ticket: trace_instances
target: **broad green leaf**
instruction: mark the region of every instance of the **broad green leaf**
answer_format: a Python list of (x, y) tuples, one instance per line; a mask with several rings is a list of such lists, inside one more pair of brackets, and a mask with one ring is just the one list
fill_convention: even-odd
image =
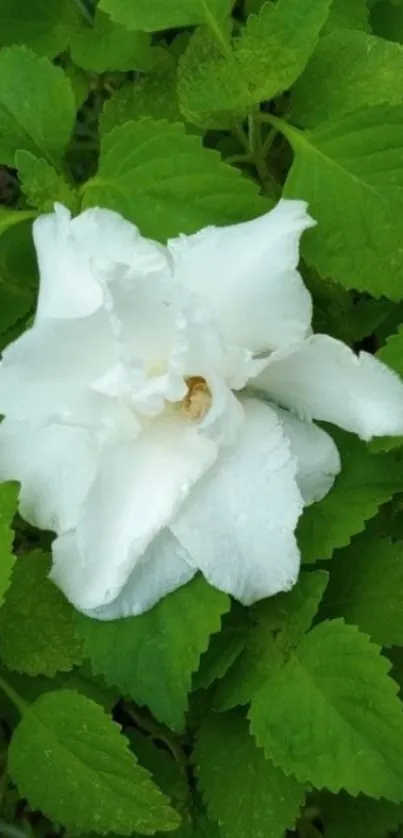
[(32, 218), (36, 217), (36, 212), (29, 210), (17, 210), (0, 207), (0, 237), (8, 230), (12, 227)]
[(170, 799), (174, 804), (183, 806), (188, 800), (190, 793), (184, 765), (174, 759), (168, 750), (156, 746), (151, 738), (144, 735), (137, 730), (129, 730), (127, 734), (131, 748), (140, 763), (152, 776), (158, 786)]
[(371, 14), (371, 22), (374, 32), (378, 35), (389, 40), (403, 43), (403, 5), (390, 2), (381, 2), (376, 4)]
[[(54, 167), (43, 158), (36, 157), (28, 151), (18, 150), (15, 156), (15, 161), (18, 171), (22, 189), (30, 205), (35, 207), (41, 212), (52, 212), (55, 202), (62, 203), (74, 212), (78, 207), (78, 196), (62, 175), (58, 173)], [(30, 217), (37, 213), (29, 213)]]
[(377, 357), (402, 377), (403, 377), (403, 325), (397, 333), (388, 337), (385, 345), (377, 352)]
[(175, 0), (175, 3), (170, 0), (130, 0), (100, 0), (99, 7), (110, 15), (112, 19), (131, 29), (149, 31), (156, 31), (170, 28), (201, 24), (209, 24), (214, 30), (220, 21), (229, 15), (235, 0)]
[(394, 804), (384, 800), (375, 800), (361, 795), (356, 798), (351, 797), (343, 792), (336, 796), (329, 793), (323, 792), (318, 799), (321, 820), (324, 824), (326, 838), (355, 838), (360, 835), (370, 838), (384, 838), (396, 830), (403, 821), (403, 806)]
[(245, 627), (228, 626), (224, 626), (220, 632), (212, 637), (210, 644), (207, 650), (203, 655), (200, 662), (200, 668), (195, 674), (193, 680), (193, 685), (194, 689), (207, 689), (215, 681), (223, 678), (228, 671), (239, 657), (244, 649), (247, 635)]
[(123, 26), (111, 20), (109, 16), (98, 10), (95, 15), (93, 27), (83, 26), (78, 30), (72, 39), (70, 48), (73, 61), (84, 69), (100, 73), (115, 70), (123, 71), (135, 69), (148, 69), (151, 65), (151, 51), (149, 37), (143, 32), (130, 31)]
[(4, 601), (4, 595), (9, 587), (13, 566), (15, 562), (15, 557), (12, 551), (14, 536), (14, 531), (11, 526), (17, 507), (19, 487), (14, 483), (4, 483), (0, 485), (0, 606)]
[[(0, 313), (0, 350), (18, 334), (8, 337), (8, 331), (13, 328), (18, 321), (27, 315), (34, 302), (34, 293), (37, 280), (37, 270), (32, 239), (32, 226), (27, 220), (9, 227), (0, 237), (0, 296), (1, 300)], [(29, 216), (37, 214), (29, 210)], [(25, 328), (21, 325), (20, 332)], [(20, 215), (26, 211), (19, 211)], [(13, 213), (17, 211), (8, 210)]]
[(231, 46), (228, 33), (224, 31), (219, 40), (212, 31), (200, 29), (194, 35), (181, 60), (178, 87), (182, 111), (186, 119), (201, 125), (215, 125), (218, 113), (225, 128), (225, 119), (222, 115), (233, 118), (245, 115), (260, 102), (274, 98), (292, 85), (303, 70), (314, 48), (320, 31), (328, 15), (330, 0), (279, 0), (276, 5), (264, 4), (258, 16), (251, 15), (243, 33)]
[(65, 50), (69, 43), (70, 37), (81, 21), (75, 5), (71, 0), (10, 0), (0, 0), (0, 43), (4, 46), (10, 46), (14, 44), (24, 44), (39, 54), (47, 55), (52, 58)]
[(207, 648), (210, 635), (220, 630), (221, 616), (229, 609), (229, 600), (226, 595), (209, 586), (201, 577), (196, 577), (193, 581), (163, 599), (151, 610), (140, 616), (109, 622), (100, 622), (77, 614), (78, 630), (84, 640), (86, 651), (90, 658), (95, 672), (101, 673), (108, 683), (118, 686), (122, 693), (131, 697), (140, 705), (147, 705), (156, 717), (174, 729), (182, 729), (192, 674), (198, 667), (200, 656)]
[(75, 100), (70, 84), (60, 67), (53, 66), (46, 57), (39, 57), (33, 52), (21, 46), (3, 49), (0, 53), (0, 162), (13, 167), (15, 152), (21, 148), (41, 157), (45, 157), (50, 163), (57, 165), (63, 154), (72, 132), (75, 116)]
[(283, 667), (276, 669), (253, 699), (250, 714), (252, 732), (268, 757), (288, 774), (292, 774), (300, 781), (336, 792), (342, 788), (354, 795), (360, 792), (377, 798), (382, 796), (395, 803), (403, 799), (403, 707), (396, 695), (398, 687), (388, 674), (390, 663), (380, 655), (380, 649), (355, 627), (337, 620), (322, 623), (305, 636), (298, 647), (290, 655)]
[(10, 586), (0, 613), (0, 655), (3, 661), (10, 669), (33, 676), (40, 675), (54, 676), (57, 671), (69, 671), (82, 660), (82, 644), (76, 636), (73, 609), (59, 590), (48, 578), (51, 562), (48, 555), (38, 550), (28, 554), (15, 563)]
[(279, 120), (273, 120), (289, 140), (295, 153), (295, 158), (286, 182), (284, 196), (288, 198), (302, 198), (308, 201), (311, 215), (317, 220), (318, 226), (304, 237), (303, 252), (308, 264), (314, 264), (321, 275), (330, 275), (347, 287), (367, 291), (374, 296), (384, 295), (395, 300), (403, 298), (403, 250), (400, 246), (401, 238), (400, 218), (403, 211), (403, 106), (367, 108), (327, 123), (309, 132), (303, 132)]
[(288, 593), (284, 593), (268, 599), (259, 604), (252, 609), (252, 615), (257, 623), (248, 632), (244, 649), (217, 689), (214, 699), (214, 705), (219, 711), (248, 703), (270, 676), (274, 668), (283, 664), (290, 650), (297, 645), (302, 636), (309, 629), (317, 611), (328, 580), (328, 573), (321, 571), (301, 572), (297, 585)]
[(350, 29), (355, 30), (370, 31), (369, 18), (369, 10), (366, 0), (337, 0), (333, 0), (330, 10), (329, 16), (324, 28), (324, 32), (331, 31), (335, 29)]
[(208, 224), (223, 224), (249, 219), (267, 210), (268, 202), (257, 194), (256, 185), (240, 175), (238, 171), (222, 162), (217, 152), (203, 148), (200, 139), (186, 134), (183, 125), (146, 119), (139, 122), (130, 122), (117, 127), (103, 138), (98, 174), (83, 186), (83, 206), (101, 206), (118, 211), (139, 226), (142, 234), (160, 240), (182, 233), (191, 233)]
[(177, 65), (173, 56), (166, 49), (154, 48), (154, 65), (151, 72), (124, 85), (116, 91), (113, 97), (105, 102), (100, 123), (101, 133), (107, 133), (118, 125), (131, 120), (139, 120), (149, 117), (156, 120), (165, 119), (171, 122), (180, 121), (181, 117), (178, 104), (176, 84), (177, 80)]
[(382, 456), (371, 454), (366, 445), (354, 435), (332, 429), (332, 435), (335, 440), (342, 458), (342, 469), (332, 489), (324, 499), (305, 510), (298, 527), (297, 534), (303, 560), (307, 563), (330, 558), (334, 550), (348, 545), (352, 537), (363, 530), (366, 522), (376, 514), (380, 506), (387, 501), (397, 492), (403, 490), (403, 471), (401, 459), (398, 454), (389, 453)]
[(200, 730), (194, 756), (198, 769), (199, 783), (211, 817), (219, 822), (223, 838), (249, 838), (254, 835), (266, 838), (283, 838), (286, 829), (291, 829), (294, 825), (305, 797), (305, 789), (296, 779), (285, 774), (271, 762), (257, 746), (248, 730), (248, 724), (240, 713), (234, 712), (228, 714), (210, 717)]
[(127, 740), (99, 705), (74, 691), (64, 690), (43, 695), (27, 709), (12, 738), (8, 756), (8, 768), (14, 783), (33, 809), (39, 809), (48, 817), (76, 833), (88, 831), (103, 833), (114, 831), (122, 835), (130, 835), (136, 830), (145, 835), (154, 834), (157, 830), (168, 831), (178, 827), (179, 818), (170, 807), (167, 799), (154, 783), (145, 769), (138, 765), (128, 746)]
[(309, 127), (322, 123), (329, 119), (341, 116), (364, 107), (378, 105), (385, 103), (396, 105), (403, 101), (403, 47), (359, 31), (337, 31), (321, 39), (304, 72), (294, 87), (292, 95), (292, 118), (299, 124)]
[(342, 616), (348, 622), (356, 625), (371, 636), (373, 640), (381, 645), (403, 645), (403, 542), (393, 543), (389, 538), (374, 539), (372, 535), (365, 534), (353, 541), (349, 548), (337, 555), (333, 561), (329, 584), (323, 605), (323, 612), (326, 617)]

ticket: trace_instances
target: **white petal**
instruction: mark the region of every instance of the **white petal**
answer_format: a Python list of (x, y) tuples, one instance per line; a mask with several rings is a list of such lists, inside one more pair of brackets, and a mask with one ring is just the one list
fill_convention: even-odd
[(97, 608), (116, 599), (146, 548), (177, 511), (193, 485), (212, 463), (216, 455), (216, 447), (211, 441), (201, 437), (186, 423), (165, 418), (153, 422), (132, 445), (120, 445), (105, 451), (98, 475), (85, 503), (77, 530), (77, 543), (76, 564), (59, 561), (56, 553), (52, 577), (75, 606), (82, 610)]
[(289, 412), (271, 405), (275, 411), (291, 444), (291, 453), (296, 459), (298, 467), (297, 476), (297, 482), (306, 505), (319, 501), (328, 493), (341, 467), (339, 452), (332, 438), (323, 430), (313, 423), (303, 422)]
[(254, 380), (254, 384), (265, 392), (272, 400), (293, 411), (302, 418), (307, 420), (316, 419), (331, 422), (368, 440), (375, 435), (403, 435), (403, 384), (399, 376), (371, 355), (362, 351), (358, 356), (343, 343), (326, 335), (315, 335), (288, 351), (275, 353), (270, 359), (265, 371)]
[(302, 232), (314, 223), (307, 213), (305, 202), (282, 200), (271, 212), (250, 222), (221, 228), (209, 227), (192, 236), (172, 240), (167, 244), (174, 258), (174, 272), (176, 280), (190, 290), (208, 300), (217, 318), (224, 337), (230, 342), (257, 352), (282, 347), (305, 337), (310, 328), (312, 310), (311, 297), (296, 269), (299, 257), (299, 241)]
[(0, 412), (18, 418), (33, 418), (64, 409), (82, 395), (83, 389), (88, 386), (114, 364), (115, 350), (108, 326), (101, 311), (88, 318), (76, 320), (51, 320), (42, 322), (30, 329), (4, 350), (0, 370)]
[(134, 267), (146, 271), (154, 270), (159, 265), (167, 263), (162, 247), (148, 242), (140, 236), (136, 227), (117, 214), (109, 210), (91, 209), (72, 219), (68, 210), (60, 205), (55, 205), (55, 213), (39, 217), (32, 226), (40, 273), (40, 285), (36, 319), (83, 317), (93, 313), (103, 302), (103, 292), (98, 275), (98, 264), (107, 262)]
[(171, 530), (188, 552), (195, 567), (199, 568), (211, 584), (246, 604), (291, 588), (298, 576), (300, 558), (294, 532), (303, 504), (295, 478), (297, 466), (290, 452), (290, 445), (283, 433), (279, 420), (270, 407), (256, 400), (248, 400), (245, 404), (246, 419), (239, 439), (233, 449), (220, 456), (214, 467), (196, 486), (170, 526)]
[(20, 513), (30, 523), (40, 528), (59, 532), (76, 526), (83, 503), (96, 474), (96, 446), (90, 434), (85, 429), (54, 425), (43, 427), (35, 427), (26, 422), (16, 422), (5, 419), (0, 426), (0, 480), (14, 479), (21, 482), (20, 501)]
[[(138, 615), (150, 609), (162, 598), (177, 588), (187, 583), (198, 571), (188, 563), (188, 555), (171, 533), (166, 528), (150, 544), (129, 577), (123, 589), (116, 599), (109, 604), (96, 609), (85, 611), (88, 616), (102, 620), (111, 620)], [(66, 561), (69, 561), (69, 551), (73, 550), (75, 545), (66, 545)]]

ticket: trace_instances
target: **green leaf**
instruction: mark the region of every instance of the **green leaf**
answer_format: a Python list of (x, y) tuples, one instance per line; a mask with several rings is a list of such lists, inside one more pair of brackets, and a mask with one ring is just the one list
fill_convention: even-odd
[(318, 226), (304, 237), (303, 253), (308, 263), (314, 264), (321, 275), (330, 275), (347, 287), (367, 291), (374, 296), (384, 295), (397, 301), (403, 297), (403, 251), (400, 246), (401, 238), (400, 219), (403, 208), (403, 106), (389, 107), (385, 106), (366, 109), (322, 125), (311, 132), (304, 133), (279, 120), (273, 120), (293, 146), (295, 158), (285, 186), (284, 196), (288, 198), (302, 198), (308, 201), (311, 214), (318, 221)]
[[(62, 203), (74, 213), (78, 208), (78, 196), (62, 175), (58, 173), (54, 167), (43, 158), (36, 157), (28, 151), (20, 150), (15, 153), (15, 162), (19, 175), (22, 189), (30, 205), (35, 207), (41, 212), (52, 212), (55, 202)], [(31, 217), (37, 213), (29, 213)], [(27, 216), (28, 213), (22, 214)]]
[(293, 118), (297, 123), (309, 127), (317, 125), (335, 117), (339, 117), (363, 107), (387, 103), (392, 105), (401, 103), (403, 99), (403, 47), (358, 31), (336, 31), (326, 37), (321, 39), (304, 72), (296, 84), (292, 96), (292, 110)]
[(396, 694), (398, 687), (388, 675), (390, 664), (380, 653), (380, 649), (354, 627), (337, 620), (322, 623), (305, 636), (296, 650), (292, 652), (283, 667), (276, 669), (253, 699), (250, 714), (252, 732), (269, 757), (287, 773), (292, 773), (298, 780), (336, 792), (342, 788), (354, 795), (360, 792), (377, 798), (382, 797), (398, 803), (403, 799), (403, 708)]
[(0, 207), (0, 237), (10, 228), (36, 216), (36, 212), (29, 210), (17, 210)]
[(58, 589), (48, 578), (51, 562), (50, 557), (38, 550), (26, 555), (15, 563), (10, 587), (7, 593), (4, 605), (0, 612), (0, 652), (2, 660), (10, 669), (33, 676), (40, 675), (54, 676), (57, 671), (67, 671), (82, 661), (82, 644), (75, 635), (74, 611), (72, 607)]
[(322, 571), (302, 572), (296, 585), (290, 592), (277, 595), (264, 601), (253, 608), (251, 614), (256, 621), (256, 625), (250, 629), (246, 638), (245, 648), (218, 687), (214, 699), (214, 708), (221, 710), (247, 704), (271, 675), (274, 668), (283, 664), (290, 649), (296, 646), (303, 635), (308, 630), (317, 611), (327, 584), (328, 574)]
[(19, 46), (0, 51), (0, 162), (13, 167), (15, 151), (21, 148), (43, 157), (53, 164), (58, 165), (68, 142), (73, 128), (75, 116), (75, 105), (74, 96), (69, 82), (60, 67), (54, 67), (46, 57), (41, 58), (24, 47)]
[(116, 128), (102, 139), (99, 169), (97, 175), (83, 186), (84, 206), (101, 206), (118, 211), (139, 226), (143, 235), (162, 240), (180, 233), (191, 233), (208, 224), (224, 224), (251, 218), (268, 209), (268, 202), (257, 194), (256, 185), (240, 175), (239, 171), (221, 162), (217, 152), (203, 148), (200, 139), (186, 134), (183, 126), (162, 121), (157, 122), (147, 119), (136, 123), (130, 122)]
[(29, 4), (24, 0), (0, 0), (0, 43), (4, 46), (10, 46), (14, 44), (24, 44), (39, 54), (47, 55), (52, 58), (65, 50), (68, 45), (72, 33), (79, 24), (80, 19), (75, 6), (70, 0), (29, 0)]
[(134, 3), (130, 0), (100, 0), (99, 7), (110, 15), (112, 19), (131, 29), (149, 31), (156, 31), (170, 28), (201, 24), (207, 24), (215, 28), (218, 22), (229, 15), (235, 0), (174, 0), (158, 0), (158, 2), (147, 0), (138, 0)]
[(118, 686), (124, 695), (128, 695), (141, 705), (147, 705), (156, 717), (174, 729), (182, 729), (192, 674), (198, 667), (200, 656), (207, 647), (210, 635), (218, 631), (221, 623), (221, 615), (229, 609), (229, 597), (209, 586), (202, 577), (196, 577), (193, 581), (163, 599), (150, 611), (140, 616), (109, 622), (100, 622), (77, 614), (78, 628), (95, 671), (102, 674), (108, 683)]
[(71, 55), (74, 62), (85, 69), (100, 73), (113, 70), (122, 71), (137, 69), (146, 69), (150, 67), (152, 56), (149, 37), (143, 32), (136, 32), (130, 31), (118, 23), (113, 22), (110, 17), (97, 9), (93, 26), (82, 26), (75, 34), (71, 42)]
[(138, 731), (130, 729), (127, 734), (131, 747), (140, 764), (150, 773), (160, 789), (176, 804), (183, 806), (189, 797), (190, 791), (183, 765), (176, 761), (168, 751), (156, 746), (151, 739)]
[[(32, 225), (18, 218), (18, 224), (9, 227), (0, 237), (0, 293), (1, 297), (0, 318), (0, 346), (1, 350), (12, 338), (8, 338), (7, 333), (20, 319), (27, 315), (29, 310), (34, 303), (34, 292), (37, 280), (37, 270), (32, 239)], [(29, 215), (37, 215), (30, 210)], [(20, 215), (25, 213), (20, 211)]]
[(245, 627), (228, 626), (224, 626), (220, 632), (212, 637), (210, 644), (206, 652), (202, 656), (199, 669), (195, 674), (193, 680), (193, 685), (194, 689), (206, 689), (217, 680), (222, 679), (238, 658), (244, 649), (246, 640), (246, 632)]
[(376, 5), (372, 11), (371, 16), (371, 22), (374, 32), (378, 35), (389, 40), (403, 43), (403, 5), (390, 2), (383, 2)]
[(304, 562), (307, 563), (330, 558), (334, 550), (348, 545), (352, 537), (363, 530), (366, 522), (376, 514), (380, 506), (387, 501), (398, 491), (402, 491), (403, 470), (399, 455), (391, 453), (380, 456), (372, 455), (366, 445), (354, 435), (332, 429), (332, 434), (338, 446), (342, 461), (342, 469), (330, 493), (321, 501), (305, 510), (298, 527), (297, 534)]
[(167, 799), (152, 781), (147, 771), (138, 764), (128, 748), (127, 740), (101, 707), (89, 699), (70, 690), (45, 694), (27, 709), (12, 738), (8, 756), (8, 770), (22, 797), (26, 797), (31, 808), (41, 810), (48, 817), (76, 833), (92, 830), (101, 834), (112, 831), (128, 836), (135, 830), (147, 835), (176, 828), (180, 819), (170, 807)]
[(384, 838), (396, 830), (403, 821), (403, 807), (384, 800), (375, 800), (361, 795), (356, 798), (349, 797), (346, 793), (342, 793), (336, 796), (323, 792), (318, 800), (320, 811), (320, 817), (325, 826), (325, 832), (326, 838), (356, 838), (359, 834), (369, 838)]
[[(217, 114), (225, 114), (226, 118), (246, 115), (257, 103), (274, 98), (292, 85), (304, 68), (314, 48), (320, 31), (328, 15), (330, 0), (279, 0), (276, 5), (265, 3), (258, 16), (251, 15), (243, 34), (235, 40), (232, 48), (225, 29), (218, 39), (215, 33), (201, 29), (195, 33), (181, 61), (178, 86), (182, 112), (189, 121), (203, 126), (216, 123)], [(225, 118), (221, 120), (225, 127)]]
[(369, 11), (366, 0), (354, 0), (354, 3), (349, 0), (333, 0), (330, 11), (329, 16), (324, 28), (324, 32), (332, 31), (335, 29), (349, 29), (366, 31), (370, 31), (369, 20)]
[(326, 617), (343, 616), (347, 622), (355, 624), (371, 636), (373, 640), (381, 645), (403, 645), (403, 542), (393, 543), (389, 538), (377, 539), (370, 535), (365, 534), (353, 541), (349, 548), (337, 555), (333, 562), (330, 581), (323, 606), (323, 612)]
[(240, 713), (233, 712), (222, 716), (212, 716), (200, 730), (194, 756), (197, 764), (200, 784), (211, 817), (219, 822), (223, 838), (249, 838), (253, 836), (264, 838), (283, 838), (286, 829), (291, 829), (294, 825), (305, 797), (305, 788), (292, 777), (287, 776), (268, 759), (256, 745), (248, 730), (247, 722)]
[(177, 65), (175, 59), (167, 50), (160, 48), (154, 48), (154, 64), (152, 72), (124, 85), (116, 91), (113, 97), (105, 102), (100, 123), (101, 133), (107, 133), (117, 126), (131, 120), (139, 120), (149, 117), (156, 120), (165, 119), (171, 122), (180, 121), (181, 117), (178, 104), (176, 84), (177, 80)]
[(4, 483), (0, 485), (0, 592), (0, 606), (4, 601), (4, 595), (9, 587), (12, 570), (15, 562), (15, 557), (12, 551), (14, 536), (14, 531), (11, 526), (15, 514), (17, 510), (19, 487), (14, 483)]

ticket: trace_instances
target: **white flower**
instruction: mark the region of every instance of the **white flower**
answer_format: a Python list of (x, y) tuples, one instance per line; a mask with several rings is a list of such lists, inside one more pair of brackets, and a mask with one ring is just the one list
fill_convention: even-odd
[(209, 227), (192, 236), (181, 236), (164, 247), (141, 237), (136, 228), (112, 211), (90, 209), (73, 220), (63, 206), (34, 222), (34, 235), (41, 276), (35, 325), (5, 350), (0, 370), (0, 411), (6, 416), (0, 427), (0, 478), (21, 481), (20, 508), (23, 516), (38, 527), (55, 530), (52, 577), (77, 608), (102, 619), (141, 613), (200, 570), (210, 583), (247, 604), (290, 588), (297, 580), (300, 558), (294, 531), (303, 506), (324, 497), (339, 470), (339, 456), (332, 438), (310, 420), (327, 420), (364, 437), (403, 433), (403, 386), (399, 378), (369, 354), (356, 355), (343, 344), (325, 335), (311, 335), (311, 298), (297, 270), (300, 234), (313, 223), (301, 201), (281, 201), (272, 212), (251, 222), (224, 228)]

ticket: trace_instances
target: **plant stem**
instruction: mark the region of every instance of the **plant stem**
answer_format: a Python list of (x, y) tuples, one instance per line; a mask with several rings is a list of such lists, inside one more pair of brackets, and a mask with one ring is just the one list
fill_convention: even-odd
[(22, 698), (7, 682), (1, 675), (0, 678), (0, 688), (11, 701), (18, 710), (22, 716), (25, 712), (29, 705), (25, 702)]
[(154, 721), (152, 718), (143, 716), (131, 703), (125, 701), (124, 709), (133, 720), (137, 726), (150, 735), (153, 740), (158, 740), (164, 743), (171, 753), (174, 759), (185, 767), (187, 766), (187, 759), (180, 744), (172, 733), (168, 729)]
[(261, 182), (264, 193), (269, 197), (276, 198), (276, 190), (273, 178), (266, 164), (264, 151), (262, 146), (261, 129), (259, 121), (256, 118), (256, 114), (249, 115), (249, 141), (250, 153), (258, 175)]
[(84, 0), (73, 0), (73, 1), (77, 7), (84, 18), (86, 22), (89, 26), (93, 27), (94, 23), (93, 24), (93, 19), (86, 5), (85, 4)]

